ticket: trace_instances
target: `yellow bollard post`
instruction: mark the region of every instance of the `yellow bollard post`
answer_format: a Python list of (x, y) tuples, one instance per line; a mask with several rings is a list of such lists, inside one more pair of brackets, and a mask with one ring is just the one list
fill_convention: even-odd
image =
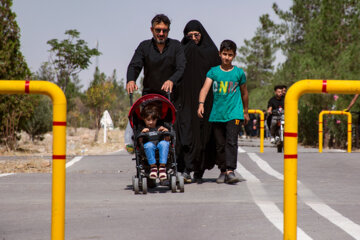
[(263, 111), (256, 109), (249, 109), (248, 112), (250, 114), (259, 114), (260, 116), (260, 153), (263, 153), (264, 151), (264, 115)]
[(352, 116), (350, 112), (345, 112), (345, 115), (346, 113), (348, 117), (347, 130), (347, 135), (348, 143), (347, 148), (349, 153), (351, 153), (352, 149)]
[(350, 112), (341, 111), (331, 110), (324, 110), (320, 112), (319, 117), (319, 152), (322, 153), (323, 145), (323, 116), (324, 114), (335, 115), (347, 115), (347, 144), (348, 142), (347, 148), (347, 152), (351, 153), (352, 145), (352, 131), (351, 127), (352, 123), (352, 116)]
[(60, 88), (53, 83), (45, 81), (22, 81), (20, 80), (16, 81), (0, 80), (0, 94), (40, 94), (47, 95), (52, 99), (53, 105), (53, 146), (52, 189), (52, 213), (51, 236), (51, 240), (63, 240), (65, 237), (65, 186), (66, 142), (66, 99), (64, 94)]
[(323, 143), (323, 114), (322, 111), (319, 115), (319, 131), (318, 136), (319, 134), (318, 138), (319, 137), (318, 141), (319, 143), (319, 152), (322, 153)]
[(297, 225), (297, 163), (298, 155), (297, 157), (298, 131), (298, 101), (301, 95), (308, 93), (326, 93), (349, 94), (355, 94), (360, 93), (360, 81), (336, 80), (301, 80), (292, 85), (287, 92), (285, 99), (285, 121), (284, 144), (284, 236), (283, 240), (293, 240), (297, 239), (296, 231)]

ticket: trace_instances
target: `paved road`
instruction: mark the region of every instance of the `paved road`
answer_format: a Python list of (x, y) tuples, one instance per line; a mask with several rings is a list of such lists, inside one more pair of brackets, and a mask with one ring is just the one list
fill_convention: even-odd
[[(165, 187), (157, 187), (146, 195), (134, 195), (130, 185), (135, 169), (135, 164), (127, 153), (123, 151), (114, 154), (101, 156), (86, 156), (67, 168), (66, 223), (66, 239), (78, 240), (93, 239), (132, 239), (136, 240), (147, 239), (208, 239), (282, 239), (283, 203), (283, 157), (266, 143), (264, 153), (260, 154), (255, 140), (241, 140), (238, 157), (239, 161), (237, 170), (247, 181), (232, 185), (216, 184), (215, 180), (218, 175), (218, 169), (205, 172), (205, 183), (185, 185), (185, 193), (173, 193)], [(360, 239), (360, 189), (358, 185), (360, 181), (360, 153), (346, 153), (337, 151), (319, 154), (316, 149), (299, 148), (298, 175), (299, 184), (298, 199), (298, 239)], [(50, 239), (51, 199), (51, 174), (40, 174), (17, 174), (0, 177), (0, 240)]]

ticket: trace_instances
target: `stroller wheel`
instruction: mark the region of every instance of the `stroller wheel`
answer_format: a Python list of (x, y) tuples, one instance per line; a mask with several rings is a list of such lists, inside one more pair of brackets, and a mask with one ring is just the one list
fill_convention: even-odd
[(181, 191), (179, 192), (184, 192), (184, 177), (180, 175), (179, 177), (178, 175), (178, 189)]
[(137, 194), (139, 193), (139, 178), (135, 177), (133, 183), (133, 185), (134, 193)]
[(144, 177), (142, 179), (142, 190), (143, 194), (147, 194), (147, 186), (148, 188), (147, 183), (147, 179), (148, 178)]
[(176, 186), (177, 188), (176, 183), (176, 176), (171, 176), (171, 178), (170, 187), (173, 193), (176, 192)]

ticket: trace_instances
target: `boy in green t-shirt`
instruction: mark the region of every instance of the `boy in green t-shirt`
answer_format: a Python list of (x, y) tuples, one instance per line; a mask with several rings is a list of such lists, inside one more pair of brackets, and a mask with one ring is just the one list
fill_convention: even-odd
[(221, 44), (219, 53), (222, 62), (221, 65), (211, 68), (208, 73), (204, 84), (200, 92), (199, 99), (198, 116), (202, 119), (204, 112), (204, 102), (211, 87), (212, 87), (214, 97), (212, 110), (210, 114), (209, 122), (213, 122), (214, 135), (216, 143), (217, 159), (218, 166), (221, 172), (216, 181), (218, 183), (235, 183), (244, 180), (236, 177), (234, 171), (237, 165), (238, 140), (238, 136), (241, 126), (241, 121), (245, 124), (249, 121), (248, 110), (248, 93), (246, 85), (246, 79), (244, 71), (237, 67), (232, 65), (232, 61), (236, 55), (236, 44), (230, 40), (224, 40)]

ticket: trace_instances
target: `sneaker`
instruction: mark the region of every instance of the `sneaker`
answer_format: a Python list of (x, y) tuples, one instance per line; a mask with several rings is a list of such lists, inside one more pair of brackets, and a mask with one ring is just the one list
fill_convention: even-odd
[(272, 143), (275, 143), (275, 139), (272, 137), (271, 136), (270, 143), (274, 144)]
[(280, 139), (278, 135), (277, 137), (276, 135), (275, 140), (276, 143), (280, 141)]
[(151, 168), (149, 176), (150, 179), (156, 179), (158, 175), (158, 171), (156, 167), (152, 167), (154, 168)]
[(240, 178), (236, 177), (233, 171), (231, 171), (227, 173), (226, 178), (226, 183), (231, 184), (233, 184), (241, 181)]
[(192, 181), (190, 173), (186, 172), (184, 172), (183, 175), (184, 179), (184, 183), (191, 183)]
[(162, 180), (166, 180), (167, 179), (166, 168), (164, 167), (160, 167), (159, 170), (159, 178), (162, 182)]
[(221, 172), (219, 176), (216, 180), (216, 183), (221, 184), (221, 183), (225, 183), (226, 176), (226, 172)]

